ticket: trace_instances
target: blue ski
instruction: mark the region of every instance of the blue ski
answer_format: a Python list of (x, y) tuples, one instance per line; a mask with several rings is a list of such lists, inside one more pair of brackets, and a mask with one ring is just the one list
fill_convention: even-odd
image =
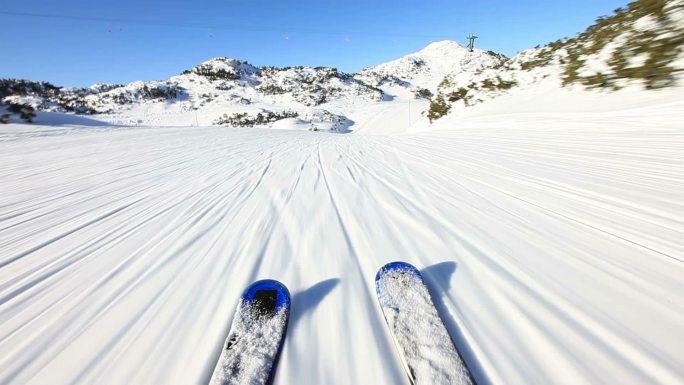
[(271, 383), (287, 328), (290, 308), (290, 296), (286, 287), (280, 282), (273, 280), (261, 280), (250, 285), (243, 293), (240, 300), (227, 338), (224, 347), (213, 374), (210, 385), (233, 385), (242, 384), (259, 385)]

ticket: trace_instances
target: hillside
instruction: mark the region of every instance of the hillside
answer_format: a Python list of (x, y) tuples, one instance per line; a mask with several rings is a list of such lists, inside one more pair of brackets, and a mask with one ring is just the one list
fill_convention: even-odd
[(428, 117), (432, 122), (455, 109), (471, 106), (510, 93), (537, 87), (544, 82), (550, 82), (561, 87), (580, 86), (585, 89), (608, 93), (627, 87), (635, 87), (646, 90), (653, 90), (684, 85), (684, 0), (639, 0), (630, 3), (624, 8), (617, 8), (612, 16), (598, 17), (595, 24), (573, 38), (560, 39), (544, 46), (525, 50), (496, 68), (477, 70), (469, 76), (464, 76), (459, 72), (447, 74), (439, 85), (436, 94), (432, 99)]

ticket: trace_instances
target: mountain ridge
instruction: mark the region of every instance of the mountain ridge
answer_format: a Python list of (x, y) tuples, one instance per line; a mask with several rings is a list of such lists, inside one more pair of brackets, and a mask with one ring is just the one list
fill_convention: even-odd
[[(292, 124), (282, 127), (347, 132), (354, 123), (349, 111), (363, 105), (380, 110), (388, 108), (374, 106), (387, 102), (430, 101), (423, 115), (431, 122), (459, 108), (472, 106), (502, 95), (537, 86), (540, 82), (553, 81), (560, 87), (580, 87), (601, 92), (610, 92), (629, 86), (654, 89), (680, 85), (684, 70), (684, 0), (638, 0), (614, 11), (614, 15), (597, 18), (596, 22), (574, 38), (564, 39), (522, 51), (512, 58), (477, 48), (470, 50), (452, 40), (432, 42), (422, 49), (391, 61), (362, 69), (355, 73), (345, 73), (333, 67), (257, 67), (244, 60), (226, 57), (212, 58), (165, 80), (138, 81), (123, 85), (100, 83), (81, 88), (60, 88), (49, 83), (0, 78), (0, 102), (9, 103), (15, 110), (30, 108), (47, 111), (93, 114), (111, 123), (125, 125), (215, 125), (238, 122), (242, 125), (271, 127), (275, 120), (290, 119)], [(0, 121), (7, 120), (8, 114), (0, 115)]]
[(215, 57), (202, 62), (191, 68), (164, 80), (136, 81), (123, 85), (118, 84), (98, 83), (82, 88), (61, 88), (45, 82), (15, 81), (4, 80), (5, 91), (2, 100), (14, 104), (26, 104), (38, 110), (98, 115), (121, 124), (168, 124), (154, 119), (124, 119), (126, 115), (140, 115), (140, 109), (150, 116), (155, 110), (173, 114), (188, 113), (206, 118), (202, 124), (219, 124), (243, 122), (237, 125), (250, 126), (273, 122), (264, 120), (263, 116), (299, 118), (306, 116), (310, 119), (298, 122), (299, 126), (343, 132), (350, 122), (342, 112), (346, 106), (395, 100), (430, 98), (437, 85), (435, 80), (462, 67), (461, 71), (465, 72), (500, 64), (500, 56), (480, 50), (470, 52), (455, 41), (442, 41), (429, 44), (423, 49), (393, 61), (368, 68), (356, 73), (345, 73), (333, 67), (318, 67), (296, 66), (281, 67), (267, 66), (257, 67), (244, 60), (227, 57)]

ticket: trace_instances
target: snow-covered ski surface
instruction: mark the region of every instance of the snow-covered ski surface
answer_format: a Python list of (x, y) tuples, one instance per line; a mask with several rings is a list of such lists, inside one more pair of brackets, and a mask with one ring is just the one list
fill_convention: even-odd
[[(290, 298), (288, 290), (279, 282), (272, 280), (261, 280), (251, 285), (242, 295), (228, 336), (210, 382), (211, 385), (262, 385), (267, 383), (277, 359), (281, 344), (287, 329), (290, 305)], [(264, 297), (259, 295), (265, 293)]]
[[(549, 110), (511, 98), (509, 113), (495, 100), (453, 119), (447, 117), (430, 131), (400, 135), (375, 135), (367, 125), (363, 135), (277, 130), (178, 127), (160, 128), (0, 125), (0, 384), (208, 384), (243, 288), (260, 278), (274, 278), (286, 284), (293, 296), (290, 323), (275, 377), (274, 384), (409, 384), (401, 360), (376, 299), (373, 277), (381, 265), (400, 259), (419, 267), (450, 336), (469, 350), (462, 353), (491, 384), (680, 384), (684, 374), (684, 133), (684, 99), (674, 97), (659, 103), (615, 99), (611, 110), (597, 108), (609, 98), (602, 94), (599, 102), (566, 113), (549, 99)], [(513, 106), (524, 106), (531, 112), (515, 112)]]
[(419, 271), (412, 265), (401, 262), (393, 262), (382, 267), (376, 275), (376, 289), (379, 303), (389, 328), (403, 357), (407, 373), (412, 383), (418, 385), (428, 384), (439, 385), (473, 385), (471, 375), (455, 347), (434, 305), (427, 287), (426, 287)]

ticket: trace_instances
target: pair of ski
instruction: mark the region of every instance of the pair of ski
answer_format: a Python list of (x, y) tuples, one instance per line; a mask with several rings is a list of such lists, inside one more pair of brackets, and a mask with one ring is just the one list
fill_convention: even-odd
[[(428, 290), (419, 271), (409, 263), (395, 262), (382, 266), (375, 278), (377, 296), (386, 321), (401, 355), (410, 383), (416, 385), (435, 384), (474, 385), (472, 377), (448, 333), (433, 303)], [(250, 285), (242, 295), (227, 339), (209, 385), (271, 384), (287, 328), (290, 308), (290, 296), (286, 287), (276, 280), (261, 280)]]

